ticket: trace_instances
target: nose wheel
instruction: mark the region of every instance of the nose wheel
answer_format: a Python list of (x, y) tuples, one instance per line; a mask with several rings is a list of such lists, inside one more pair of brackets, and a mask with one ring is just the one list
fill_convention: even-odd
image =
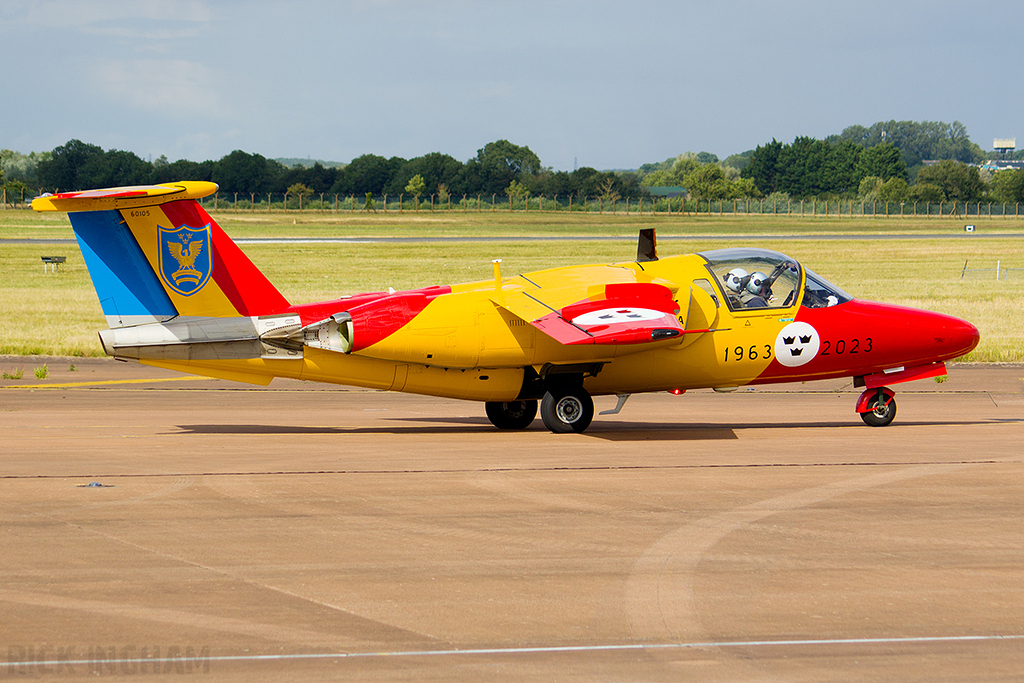
[(876, 389), (871, 389), (864, 392), (858, 401), (857, 410), (864, 422), (869, 426), (880, 427), (889, 425), (895, 418), (897, 409), (893, 391), (884, 386)]

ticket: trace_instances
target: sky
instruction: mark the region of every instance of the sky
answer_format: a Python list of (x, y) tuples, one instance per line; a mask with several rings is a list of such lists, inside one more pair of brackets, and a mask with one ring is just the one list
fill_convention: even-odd
[(1024, 139), (1024, 91), (1017, 82), (1024, 49), (1019, 33), (1024, 7), (1020, 0), (864, 0), (856, 3), (821, 0), (629, 0), (477, 0), (368, 0), (247, 2), (222, 0), (0, 0), (0, 45), (5, 75), (0, 106), (0, 147), (23, 152), (48, 151), (74, 138), (103, 148), (133, 151), (144, 159), (218, 159), (237, 149), (271, 158), (300, 157), (347, 162), (365, 153), (410, 158), (438, 151), (465, 162), (487, 143), (501, 138), (530, 148), (554, 170), (633, 168), (688, 152), (709, 151), (723, 158), (772, 141), (791, 142), (797, 135), (823, 138), (851, 126), (894, 120), (963, 122), (973, 141), (988, 151), (995, 137)]

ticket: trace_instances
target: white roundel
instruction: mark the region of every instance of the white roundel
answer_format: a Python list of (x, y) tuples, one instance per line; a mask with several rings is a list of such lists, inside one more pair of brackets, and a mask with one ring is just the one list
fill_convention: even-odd
[(795, 367), (803, 365), (815, 358), (820, 348), (820, 338), (818, 333), (810, 324), (803, 322), (794, 322), (785, 326), (779, 333), (776, 339), (774, 348), (776, 359), (783, 365), (789, 367)]
[(665, 316), (664, 312), (649, 309), (632, 307), (622, 307), (620, 308), (610, 308), (593, 311), (578, 316), (572, 320), (572, 324), (588, 326), (646, 321), (658, 319)]

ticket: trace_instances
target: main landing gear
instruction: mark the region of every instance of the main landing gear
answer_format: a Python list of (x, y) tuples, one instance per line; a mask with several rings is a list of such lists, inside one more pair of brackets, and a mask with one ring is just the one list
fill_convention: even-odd
[(893, 391), (887, 387), (880, 387), (875, 389), (869, 389), (862, 393), (858, 401), (856, 410), (867, 425), (875, 427), (888, 426), (895, 419), (897, 409)]
[[(540, 403), (541, 416), (545, 426), (553, 433), (581, 433), (590, 425), (594, 415), (594, 406), (592, 398), (581, 385), (551, 387), (546, 391)], [(521, 430), (527, 428), (536, 416), (538, 405), (536, 399), (504, 402), (487, 402), (485, 406), (486, 414), (494, 426), (503, 430)]]
[(487, 416), (494, 426), (502, 430), (522, 430), (528, 427), (533, 421), (537, 412), (537, 400), (523, 400), (521, 401), (497, 402), (486, 402), (485, 409)]
[(545, 393), (541, 403), (541, 417), (546, 427), (553, 433), (581, 433), (590, 425), (594, 414), (594, 406), (593, 401), (588, 392), (581, 386), (551, 388)]

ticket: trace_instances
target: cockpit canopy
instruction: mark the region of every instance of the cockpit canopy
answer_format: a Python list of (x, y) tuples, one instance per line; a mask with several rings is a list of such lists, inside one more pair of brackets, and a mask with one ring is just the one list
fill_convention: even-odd
[(825, 308), (850, 301), (853, 297), (825, 280), (809, 269), (805, 269), (806, 273), (806, 280), (805, 289), (802, 301), (802, 306), (810, 308)]
[(707, 266), (725, 295), (729, 308), (735, 311), (762, 308), (784, 308), (792, 305), (799, 291), (801, 279), (801, 267), (796, 261), (780, 253), (768, 250), (748, 248), (735, 248), (708, 251), (698, 254), (707, 260)]
[[(781, 253), (769, 250), (752, 248), (733, 248), (708, 251), (698, 254), (707, 261), (706, 266), (725, 295), (728, 306), (732, 311), (784, 308), (790, 307), (799, 295), (803, 269), (797, 261)], [(811, 308), (822, 308), (849, 301), (852, 297), (808, 270), (805, 291), (800, 305)]]

